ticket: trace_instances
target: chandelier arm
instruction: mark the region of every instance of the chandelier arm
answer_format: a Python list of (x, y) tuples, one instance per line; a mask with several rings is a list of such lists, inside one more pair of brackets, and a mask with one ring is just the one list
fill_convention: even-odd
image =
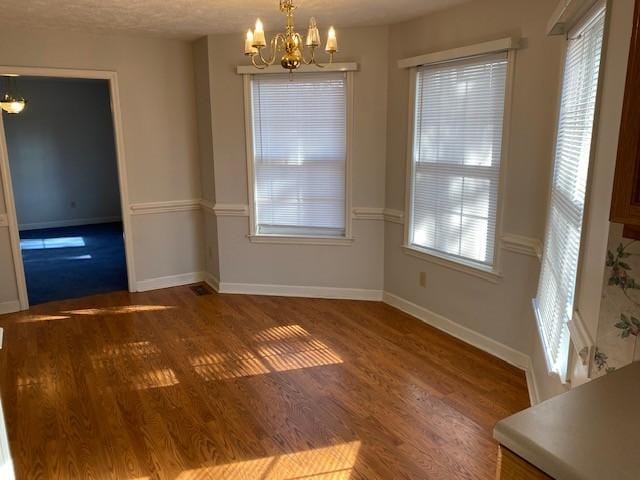
[[(301, 60), (304, 65), (311, 65), (314, 61), (314, 47), (312, 46), (307, 46), (303, 44), (302, 43), (302, 47), (299, 49), (301, 57)], [(311, 58), (307, 60), (306, 54), (307, 48), (311, 48)], [(298, 37), (300, 37), (299, 34)]]
[(317, 64), (319, 67), (324, 68), (328, 66), (332, 65), (333, 62), (334, 52), (330, 52), (329, 55), (329, 62), (323, 65)]
[(333, 54), (336, 52), (333, 52), (329, 53), (329, 64), (328, 62), (325, 66), (324, 64), (325, 68), (327, 65), (331, 65), (333, 62)]
[(264, 58), (262, 51), (265, 47), (259, 47), (258, 49), (258, 53), (257, 55), (263, 65), (268, 66), (269, 66), (273, 64), (275, 60), (275, 56), (272, 48), (271, 58), (268, 60)]
[(257, 54), (253, 54), (252, 56), (251, 54), (251, 61), (254, 67), (261, 70), (266, 68), (269, 66), (266, 64), (258, 64), (256, 61)]
[(309, 47), (311, 50), (311, 55), (310, 59), (307, 59), (306, 54), (305, 56), (306, 48), (301, 49), (301, 56), (302, 62), (306, 65), (310, 65), (314, 63), (314, 47)]
[(282, 35), (279, 33), (271, 39), (270, 44), (270, 57), (267, 59), (264, 58), (262, 51), (265, 47), (258, 47), (258, 55), (262, 64), (266, 66), (270, 66), (274, 64), (277, 55), (278, 47), (279, 42), (282, 40)]
[(286, 39), (284, 34), (282, 33), (277, 33), (274, 38), (274, 58), (278, 51), (283, 50), (284, 48), (284, 44)]
[(324, 66), (318, 62), (315, 56), (315, 52), (317, 47), (311, 47), (311, 57), (307, 65), (314, 65), (320, 68), (324, 68)]
[(312, 57), (309, 63), (305, 62), (307, 65), (312, 64), (319, 68), (325, 68), (328, 66), (332, 65), (334, 53), (332, 52), (329, 53), (329, 62), (324, 64), (319, 63), (315, 57), (314, 50), (312, 50)]

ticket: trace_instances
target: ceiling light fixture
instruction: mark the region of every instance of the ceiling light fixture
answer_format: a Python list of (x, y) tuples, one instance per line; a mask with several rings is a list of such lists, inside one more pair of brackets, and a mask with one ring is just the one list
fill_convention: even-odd
[[(317, 62), (315, 55), (315, 51), (321, 44), (320, 34), (314, 17), (310, 18), (306, 42), (294, 28), (294, 11), (297, 7), (293, 5), (293, 0), (280, 0), (279, 9), (287, 16), (287, 25), (284, 33), (278, 33), (270, 40), (270, 56), (266, 59), (263, 54), (263, 50), (267, 45), (263, 25), (260, 19), (256, 20), (255, 30), (248, 29), (245, 41), (245, 55), (250, 56), (253, 66), (259, 69), (267, 68), (275, 63), (279, 51), (283, 53), (280, 62), (283, 68), (291, 72), (297, 69), (302, 65), (314, 65), (321, 68), (325, 66)], [(333, 55), (338, 51), (336, 33), (334, 27), (329, 28), (325, 50), (329, 55), (329, 64), (333, 63)], [(309, 57), (305, 57), (305, 46), (310, 50)]]
[(15, 78), (17, 75), (10, 74), (3, 76), (7, 77), (8, 85), (6, 93), (3, 94), (0, 99), (0, 108), (10, 114), (17, 114), (22, 112), (26, 106), (27, 102), (23, 97), (15, 93), (14, 94), (15, 86)]

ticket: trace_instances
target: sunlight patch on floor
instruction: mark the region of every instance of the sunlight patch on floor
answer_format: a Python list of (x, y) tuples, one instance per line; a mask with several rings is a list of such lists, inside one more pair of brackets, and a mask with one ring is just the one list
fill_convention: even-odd
[(347, 443), (305, 451), (282, 455), (257, 459), (222, 465), (203, 467), (184, 471), (177, 476), (175, 480), (200, 480), (209, 479), (234, 480), (350, 480), (361, 444), (360, 440)]
[(140, 374), (132, 376), (131, 381), (135, 390), (145, 390), (153, 388), (157, 388), (166, 387), (178, 384), (179, 382), (173, 369), (169, 368), (157, 369), (149, 370)]
[(281, 340), (298, 337), (307, 337), (311, 335), (300, 325), (286, 325), (284, 326), (278, 326), (269, 328), (261, 331), (254, 335), (254, 338), (258, 341), (268, 341)]
[[(91, 355), (91, 362), (94, 369), (106, 372), (110, 378), (117, 377), (123, 381), (122, 386), (138, 390), (167, 387), (180, 383), (174, 370), (168, 367), (161, 355), (161, 349), (155, 344), (149, 341), (140, 341), (104, 346), (101, 351)], [(126, 376), (122, 376), (121, 372), (127, 372)]]
[(175, 309), (177, 307), (164, 305), (127, 305), (125, 306), (95, 308), (91, 308), (65, 311), (63, 313), (71, 315), (104, 315), (123, 314), (143, 312)]
[(36, 314), (30, 315), (22, 316), (14, 322), (17, 323), (28, 323), (48, 321), (57, 320), (62, 320), (69, 319), (69, 316), (55, 315), (41, 315)]
[(36, 250), (47, 249), (70, 248), (86, 247), (84, 237), (55, 237), (57, 238), (34, 239), (20, 239), (20, 246), (22, 250)]
[(269, 366), (272, 370), (280, 372), (328, 365), (339, 364), (343, 361), (327, 347), (327, 348), (319, 350), (309, 350), (280, 355), (272, 355), (262, 358)]
[(204, 381), (223, 380), (264, 374), (268, 374), (269, 370), (257, 359), (240, 359), (234, 362), (228, 362), (205, 365), (195, 365), (194, 370)]
[(120, 357), (124, 355), (131, 357), (146, 357), (150, 355), (158, 355), (161, 351), (157, 346), (149, 341), (140, 341), (136, 342), (131, 342), (123, 344), (117, 344), (107, 345), (97, 354), (93, 356), (95, 359), (101, 358), (102, 359), (110, 357)]
[(325, 344), (311, 336), (305, 329), (297, 324), (266, 329), (254, 335), (257, 344), (232, 352), (210, 352), (206, 354), (189, 357), (190, 364), (198, 375), (206, 381), (219, 380), (295, 370), (343, 363), (342, 359)]

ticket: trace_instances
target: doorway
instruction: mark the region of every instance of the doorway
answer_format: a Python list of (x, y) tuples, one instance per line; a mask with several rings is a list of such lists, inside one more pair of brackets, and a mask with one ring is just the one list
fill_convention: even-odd
[(47, 302), (121, 290), (133, 290), (134, 282), (130, 246), (128, 206), (123, 168), (124, 162), (121, 145), (120, 123), (115, 72), (42, 71), (21, 73), (14, 80), (14, 87), (27, 101), (27, 107), (19, 114), (2, 113), (3, 180), (21, 307)]

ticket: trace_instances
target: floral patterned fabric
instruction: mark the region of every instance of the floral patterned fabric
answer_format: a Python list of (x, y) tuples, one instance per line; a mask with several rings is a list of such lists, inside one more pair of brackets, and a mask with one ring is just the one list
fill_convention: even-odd
[(611, 224), (605, 272), (605, 278), (596, 343), (596, 348), (593, 360), (592, 375), (597, 377), (635, 361), (640, 360), (640, 346), (638, 340), (640, 336), (640, 241), (622, 238), (622, 226)]

